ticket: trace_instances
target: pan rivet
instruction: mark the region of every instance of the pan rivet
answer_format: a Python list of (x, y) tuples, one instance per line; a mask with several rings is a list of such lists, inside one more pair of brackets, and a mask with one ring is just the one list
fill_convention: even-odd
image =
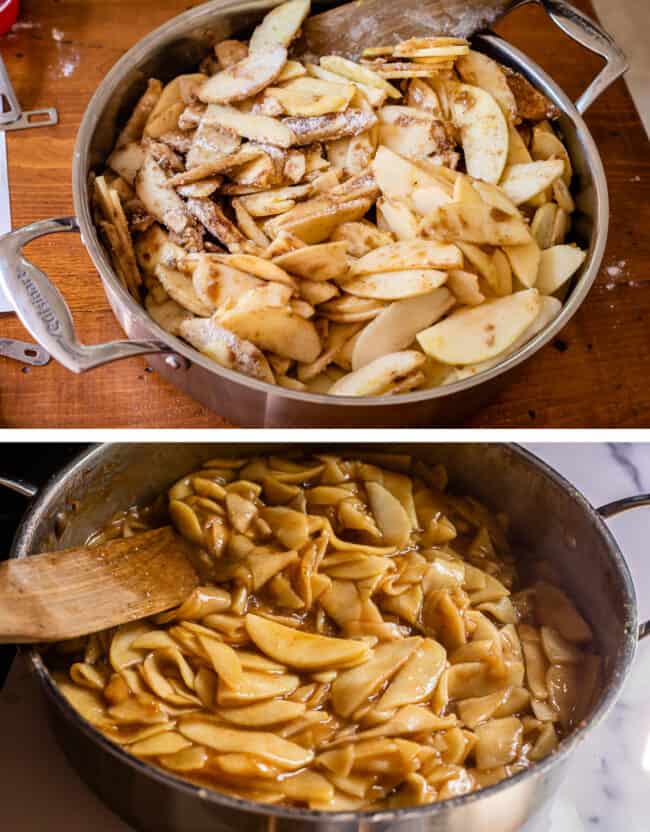
[(185, 369), (189, 369), (189, 362), (181, 356), (175, 355), (168, 355), (165, 359), (165, 363), (171, 368), (176, 370)]

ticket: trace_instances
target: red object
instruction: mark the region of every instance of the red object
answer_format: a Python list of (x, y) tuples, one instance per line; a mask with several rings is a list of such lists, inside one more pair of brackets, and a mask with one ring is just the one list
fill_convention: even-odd
[(0, 0), (0, 35), (6, 34), (13, 26), (18, 16), (19, 8), (19, 0)]

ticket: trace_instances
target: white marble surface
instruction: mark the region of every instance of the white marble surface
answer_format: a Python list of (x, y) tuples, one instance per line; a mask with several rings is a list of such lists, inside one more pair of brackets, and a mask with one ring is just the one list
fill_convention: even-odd
[[(650, 639), (639, 648), (635, 665), (621, 698), (608, 718), (574, 756), (567, 778), (547, 817), (528, 832), (648, 832), (650, 825)], [(129, 828), (106, 809), (80, 782), (52, 738), (38, 693), (20, 661), (15, 663), (0, 699), (0, 828), (12, 832), (118, 832), (129, 832)], [(596, 505), (650, 489), (650, 445), (536, 444), (528, 447), (551, 464), (576, 485)], [(650, 553), (646, 551), (650, 528), (650, 509), (640, 510), (612, 521), (612, 528), (630, 563), (639, 595), (642, 616), (650, 618)]]

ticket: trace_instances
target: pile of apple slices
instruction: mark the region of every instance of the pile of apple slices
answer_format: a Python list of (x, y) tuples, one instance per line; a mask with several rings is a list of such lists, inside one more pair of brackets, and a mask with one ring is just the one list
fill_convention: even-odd
[(232, 39), (218, 44), (197, 73), (179, 76), (164, 86), (154, 78), (121, 132), (105, 171), (95, 182), (95, 219), (123, 284), (161, 327), (185, 340), (222, 366), (293, 390), (336, 395), (379, 396), (429, 388), (471, 376), (504, 360), (552, 321), (587, 254), (567, 239), (575, 206), (570, 190), (573, 174), (570, 157), (551, 121), (559, 115), (553, 105), (524, 79), (455, 37), (427, 37), (366, 49), (358, 63), (333, 54), (313, 63), (291, 59), (290, 48), (309, 12), (309, 0), (292, 0), (270, 11), (247, 42)]

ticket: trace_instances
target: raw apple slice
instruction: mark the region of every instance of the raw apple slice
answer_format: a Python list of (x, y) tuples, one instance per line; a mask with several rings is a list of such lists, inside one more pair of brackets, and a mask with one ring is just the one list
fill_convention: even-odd
[(411, 350), (398, 352), (382, 356), (359, 369), (342, 377), (330, 388), (329, 393), (333, 395), (352, 396), (376, 396), (391, 392), (392, 388), (420, 369), (425, 362), (426, 358), (421, 352)]
[(513, 124), (517, 118), (517, 107), (515, 98), (507, 82), (506, 76), (497, 62), (480, 52), (470, 50), (467, 54), (460, 57), (455, 63), (455, 67), (463, 81), (468, 84), (479, 87), (490, 94), (498, 103), (509, 123)]
[(533, 237), (530, 242), (525, 245), (519, 246), (504, 246), (503, 250), (507, 256), (514, 274), (525, 287), (530, 288), (536, 285), (537, 278), (541, 259), (541, 251), (539, 245)]
[(556, 298), (549, 296), (540, 296), (541, 306), (536, 318), (508, 348), (501, 354), (493, 359), (476, 364), (463, 366), (457, 370), (456, 380), (474, 376), (498, 364), (516, 352), (537, 334), (548, 326), (559, 314), (562, 308), (562, 303)]
[(274, 81), (283, 69), (287, 59), (287, 49), (281, 45), (277, 45), (263, 52), (255, 52), (250, 54), (244, 59), (213, 75), (201, 85), (198, 91), (198, 98), (205, 103), (222, 104), (241, 101), (255, 95)]
[(586, 259), (586, 252), (573, 245), (557, 245), (542, 251), (536, 287), (543, 295), (551, 295), (572, 277)]
[(478, 87), (465, 84), (450, 85), (449, 95), (453, 121), (460, 130), (467, 171), (472, 177), (495, 184), (499, 182), (506, 163), (508, 152), (508, 125), (499, 105), (492, 95)]
[(456, 246), (421, 240), (408, 240), (380, 247), (368, 253), (353, 263), (350, 269), (350, 275), (355, 276), (379, 272), (392, 271), (399, 271), (411, 269), (434, 269), (461, 268), (463, 264), (462, 254)]
[(459, 310), (440, 322), (418, 334), (417, 339), (424, 351), (433, 358), (446, 364), (457, 365), (473, 364), (488, 360), (504, 352), (533, 321), (539, 312), (541, 304), (540, 295), (536, 289), (528, 289), (511, 295), (488, 301), (480, 306)]
[(310, 9), (310, 0), (290, 0), (277, 6), (268, 13), (254, 31), (250, 39), (248, 48), (250, 52), (264, 52), (278, 44), (287, 48), (299, 32), (303, 22), (309, 13)]
[(364, 328), (355, 341), (351, 359), (352, 370), (357, 370), (385, 355), (398, 352), (407, 348), (412, 344), (417, 333), (430, 326), (454, 306), (454, 296), (444, 287), (423, 296), (396, 301), (389, 306)]
[(504, 171), (500, 186), (508, 197), (515, 205), (519, 205), (538, 195), (552, 185), (554, 181), (564, 173), (564, 162), (560, 159), (551, 159), (553, 160), (530, 162), (532, 163), (511, 165)]
[(179, 327), (181, 336), (198, 350), (222, 366), (272, 384), (274, 380), (273, 374), (263, 353), (253, 344), (241, 339), (232, 332), (221, 327), (211, 319), (205, 318), (194, 318), (181, 323)]
[(433, 269), (406, 269), (408, 270), (381, 272), (363, 275), (345, 283), (344, 288), (345, 292), (359, 297), (374, 298), (381, 300), (395, 300), (425, 295), (442, 286), (447, 278), (447, 272)]

